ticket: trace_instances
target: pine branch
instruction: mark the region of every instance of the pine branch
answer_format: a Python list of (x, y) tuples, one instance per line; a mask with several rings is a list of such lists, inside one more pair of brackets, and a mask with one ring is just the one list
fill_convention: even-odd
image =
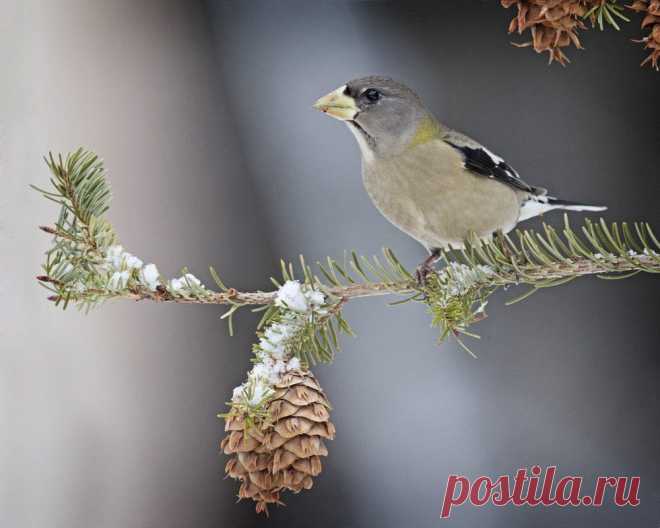
[(310, 291), (318, 291), (326, 300), (325, 314), (305, 323), (294, 355), (306, 362), (330, 361), (337, 346), (336, 333), (352, 331), (341, 315), (341, 308), (350, 299), (388, 295), (406, 296), (399, 302), (416, 301), (426, 303), (443, 338), (449, 335), (472, 334), (466, 329), (484, 317), (488, 297), (500, 287), (526, 285), (530, 287), (516, 302), (541, 289), (560, 285), (582, 276), (594, 275), (607, 279), (625, 278), (643, 272), (660, 274), (660, 243), (647, 223), (612, 223), (587, 221), (578, 233), (570, 225), (566, 215), (562, 231), (544, 223), (542, 232), (520, 230), (508, 235), (500, 234), (487, 243), (471, 236), (462, 250), (447, 251), (442, 255), (445, 266), (433, 273), (424, 284), (419, 284), (411, 270), (407, 269), (388, 248), (381, 258), (360, 256), (354, 252), (345, 256), (342, 264), (330, 258), (312, 269), (302, 257), (297, 265), (281, 262), (281, 280), (272, 279), (278, 291), (240, 291), (226, 286), (214, 269), (209, 268), (218, 290), (208, 288), (184, 267), (181, 277), (165, 280), (153, 264), (146, 264), (117, 245), (113, 228), (103, 217), (109, 206), (110, 193), (102, 162), (92, 153), (80, 149), (64, 159), (50, 155), (46, 161), (52, 173), (53, 191), (38, 189), (44, 196), (60, 205), (60, 213), (56, 224), (39, 228), (54, 237), (38, 281), (53, 293), (49, 299), (66, 307), (70, 302), (86, 310), (108, 299), (147, 300), (162, 302), (228, 305), (229, 309), (223, 316), (229, 323), (231, 333), (233, 316), (241, 307), (252, 306), (265, 311), (261, 325), (275, 324), (288, 309), (277, 302), (283, 284), (297, 281)]
[[(226, 305), (230, 334), (234, 313), (247, 306), (264, 313), (257, 327), (258, 341), (252, 346), (253, 365), (244, 382), (233, 390), (228, 412), (219, 416), (225, 419), (227, 435), (220, 445), (226, 454), (232, 455), (226, 467), (227, 475), (240, 480), (239, 497), (257, 501), (257, 512), (266, 511), (269, 503), (280, 503), (279, 494), (284, 488), (297, 492), (312, 486), (312, 477), (321, 471), (319, 457), (328, 454), (322, 440), (334, 438), (335, 429), (329, 419), (329, 401), (308, 367), (317, 362), (331, 362), (339, 347), (338, 334), (353, 334), (342, 314), (342, 308), (351, 299), (394, 294), (406, 297), (392, 304), (414, 301), (426, 303), (434, 325), (440, 328), (440, 340), (452, 335), (467, 352), (474, 355), (461, 339), (463, 335), (478, 337), (467, 329), (485, 317), (488, 299), (498, 288), (513, 285), (527, 285), (531, 287), (518, 301), (541, 289), (563, 284), (581, 276), (594, 275), (604, 278), (625, 278), (641, 272), (660, 273), (660, 243), (647, 223), (615, 224), (587, 221), (578, 235), (569, 224), (567, 215), (561, 233), (545, 223), (541, 234), (528, 229), (509, 235), (500, 234), (487, 243), (471, 236), (462, 250), (443, 252), (444, 266), (430, 274), (422, 285), (388, 248), (380, 258), (346, 254), (342, 264), (331, 258), (316, 265), (317, 275), (301, 256), (298, 265), (281, 261), (281, 279), (271, 279), (277, 291), (241, 291), (227, 287), (213, 267), (209, 269), (218, 290), (209, 289), (184, 268), (180, 277), (165, 280), (153, 264), (147, 264), (118, 245), (111, 225), (102, 217), (109, 207), (110, 193), (102, 162), (92, 153), (80, 149), (64, 159), (50, 155), (46, 161), (51, 172), (53, 190), (36, 189), (61, 207), (57, 223), (39, 228), (54, 237), (37, 280), (53, 294), (48, 298), (66, 308), (71, 302), (86, 311), (107, 299), (147, 300), (163, 302)], [(282, 451), (272, 440), (283, 438), (292, 449)], [(283, 462), (280, 451), (288, 453), (289, 460)], [(286, 430), (286, 438), (277, 435)]]
[[(633, 258), (609, 257), (600, 262), (584, 257), (549, 267), (540, 267), (525, 272), (524, 276), (516, 274), (515, 268), (502, 274), (486, 279), (481, 283), (481, 287), (519, 285), (529, 284), (541, 288), (543, 282), (592, 275), (606, 275), (599, 278), (612, 279), (627, 277), (630, 272), (637, 273), (644, 271), (651, 273), (660, 273), (660, 258), (656, 255), (637, 255)], [(155, 292), (140, 288), (135, 290), (108, 294), (108, 298), (139, 301), (143, 300), (187, 304), (233, 305), (250, 306), (270, 305), (274, 303), (277, 291), (260, 292), (239, 291), (232, 288), (222, 292), (209, 291), (207, 296), (202, 297), (170, 295), (163, 287)], [(387, 282), (374, 282), (327, 287), (327, 291), (334, 296), (348, 300), (353, 299), (389, 295), (404, 295), (419, 292), (419, 285), (408, 280)], [(46, 282), (52, 279), (44, 276), (38, 276), (39, 281)], [(103, 290), (91, 292), (93, 296), (103, 295)], [(87, 294), (81, 294), (78, 300), (84, 300)], [(51, 300), (57, 300), (54, 296)]]
[(517, 47), (530, 47), (538, 53), (548, 52), (549, 64), (555, 61), (564, 66), (571, 62), (564, 51), (572, 46), (578, 49), (583, 49), (580, 40), (580, 33), (589, 29), (586, 22), (590, 22), (591, 28), (598, 28), (603, 32), (607, 26), (619, 31), (622, 23), (631, 22), (626, 13), (626, 8), (635, 12), (647, 13), (642, 22), (642, 29), (649, 27), (651, 32), (637, 42), (645, 43), (645, 49), (650, 49), (649, 56), (641, 63), (641, 67), (647, 64), (657, 70), (660, 57), (660, 2), (656, 0), (633, 0), (629, 5), (619, 0), (559, 0), (552, 2), (545, 0), (500, 0), (502, 7), (509, 8), (515, 5), (517, 13), (508, 26), (508, 32), (521, 35), (529, 30), (532, 39), (522, 43), (511, 43)]

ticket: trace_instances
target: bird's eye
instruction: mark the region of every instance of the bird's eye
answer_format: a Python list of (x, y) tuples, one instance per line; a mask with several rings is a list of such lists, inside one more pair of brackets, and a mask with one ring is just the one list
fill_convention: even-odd
[(371, 102), (375, 102), (377, 101), (381, 98), (381, 94), (378, 90), (370, 88), (372, 89), (368, 89), (364, 92), (364, 96)]

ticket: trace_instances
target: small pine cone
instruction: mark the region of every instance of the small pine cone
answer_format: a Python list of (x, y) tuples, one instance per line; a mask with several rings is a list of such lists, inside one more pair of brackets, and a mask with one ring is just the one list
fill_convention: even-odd
[(501, 0), (502, 6), (506, 8), (516, 5), (517, 9), (517, 14), (508, 27), (508, 33), (516, 32), (520, 35), (529, 28), (533, 40), (520, 44), (513, 44), (519, 47), (526, 47), (531, 46), (538, 53), (549, 52), (549, 64), (555, 60), (563, 65), (570, 61), (562, 49), (572, 44), (579, 49), (583, 49), (576, 33), (586, 27), (582, 19), (588, 9), (587, 5), (593, 1), (579, 0)]
[(640, 42), (645, 44), (644, 48), (650, 50), (649, 54), (640, 65), (643, 66), (647, 64), (656, 70), (660, 70), (660, 0), (635, 0), (632, 4), (627, 7), (636, 12), (646, 13), (641, 24), (642, 29), (650, 28), (650, 33), (645, 37), (634, 42)]
[(228, 433), (221, 443), (221, 448), (230, 458), (225, 467), (226, 475), (241, 481), (238, 498), (250, 498), (256, 501), (256, 513), (268, 513), (267, 507), (269, 503), (283, 504), (280, 500), (280, 492), (287, 489), (295, 493), (312, 487), (314, 478), (322, 469), (320, 457), (328, 453), (323, 441), (334, 438), (335, 428), (329, 420), (330, 403), (311, 371), (294, 370), (285, 374), (280, 382), (274, 387), (275, 391), (266, 408), (268, 418), (263, 429), (256, 425), (247, 429), (243, 416), (229, 416), (226, 420), (225, 429)]

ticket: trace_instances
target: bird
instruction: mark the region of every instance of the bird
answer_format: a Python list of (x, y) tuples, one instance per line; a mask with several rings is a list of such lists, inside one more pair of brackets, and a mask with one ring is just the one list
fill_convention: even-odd
[(419, 96), (403, 83), (386, 76), (368, 76), (351, 80), (316, 101), (312, 107), (345, 123), (356, 139), (361, 153), (362, 177), (364, 186), (374, 205), (389, 222), (422, 244), (430, 254), (417, 269), (418, 280), (423, 281), (446, 249), (464, 249), (466, 240), (473, 236), (483, 240), (491, 240), (494, 235), (508, 233), (520, 222), (553, 210), (584, 211), (604, 211), (606, 207), (563, 200), (549, 195), (545, 188), (530, 185), (502, 158), (472, 138), (443, 124), (427, 109)]

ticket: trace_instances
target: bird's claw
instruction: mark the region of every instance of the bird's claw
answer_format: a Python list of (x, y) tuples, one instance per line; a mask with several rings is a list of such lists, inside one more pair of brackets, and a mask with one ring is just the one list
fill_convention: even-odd
[(416, 281), (419, 288), (422, 289), (426, 288), (428, 276), (434, 271), (434, 266), (440, 257), (440, 250), (436, 249), (431, 252), (431, 253), (417, 268), (415, 272)]
[(433, 269), (430, 265), (425, 262), (419, 265), (416, 269), (415, 273), (415, 277), (417, 284), (420, 289), (424, 289), (426, 287), (427, 283), (428, 276), (432, 273)]

